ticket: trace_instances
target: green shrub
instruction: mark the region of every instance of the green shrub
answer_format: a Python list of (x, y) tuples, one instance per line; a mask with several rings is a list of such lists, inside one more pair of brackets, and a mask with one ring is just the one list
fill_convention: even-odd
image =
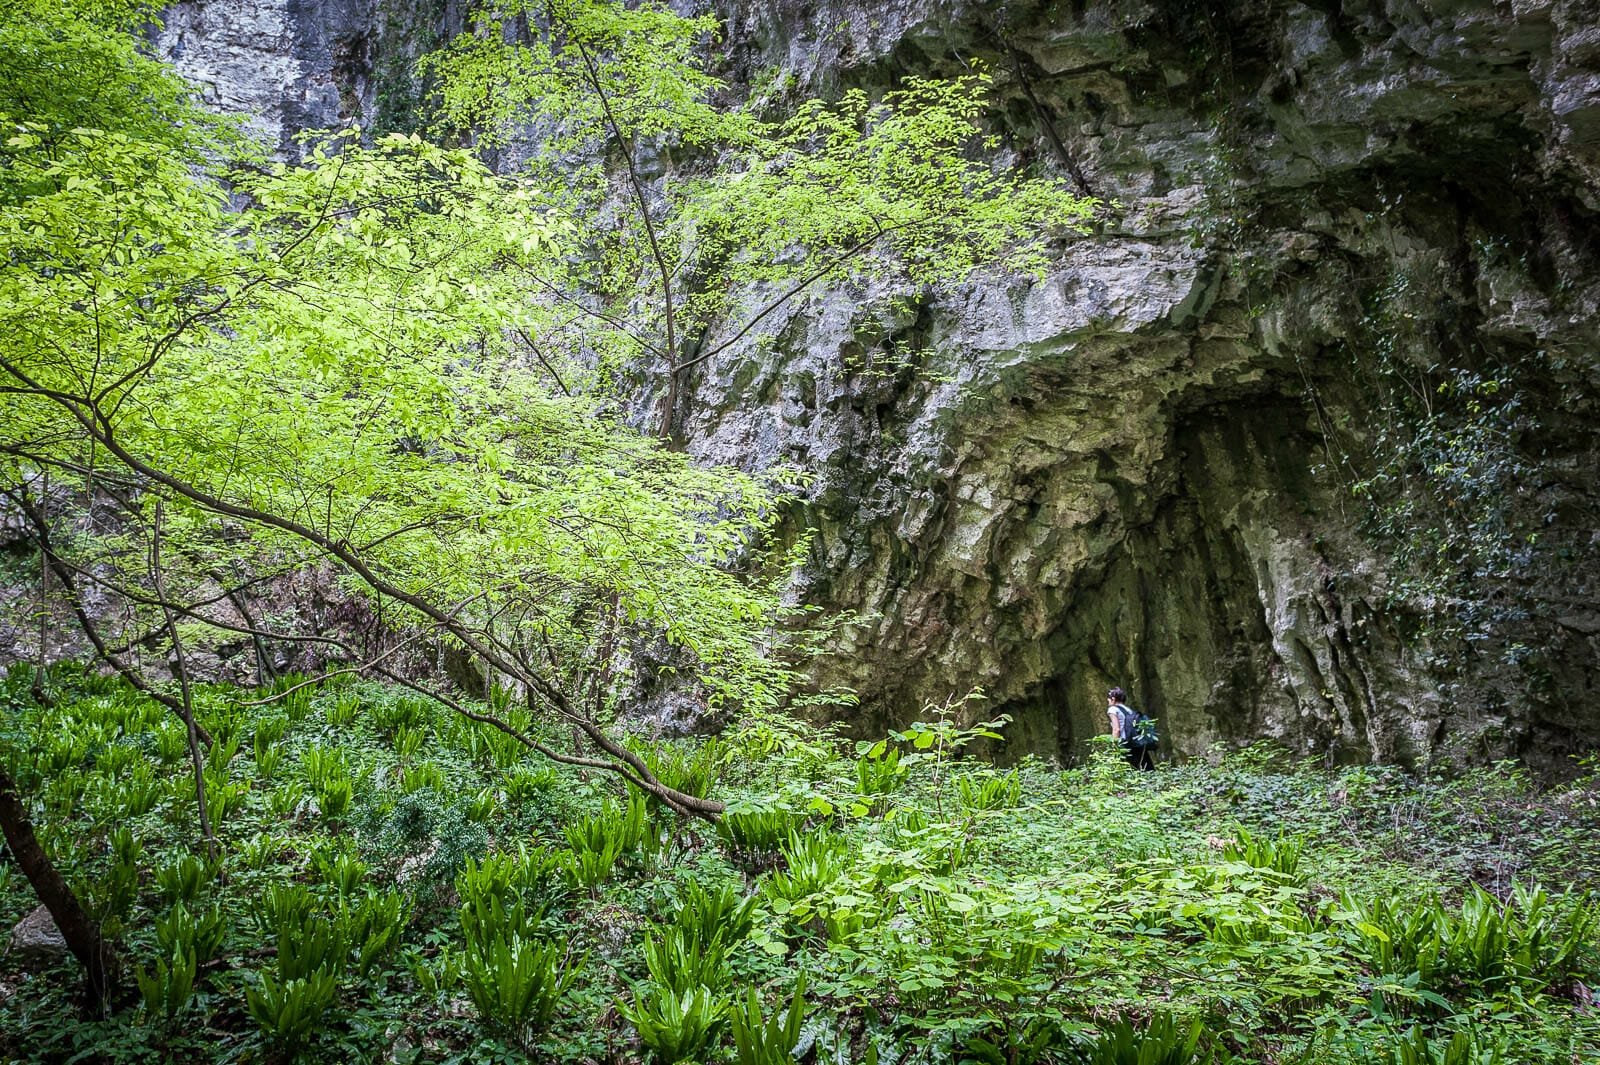
[(1075, 1057), (1067, 1059), (1081, 1065), (1204, 1065), (1228, 1058), (1224, 1053), (1220, 1058), (1215, 1048), (1202, 1048), (1203, 1025), (1198, 1019), (1184, 1025), (1168, 1014), (1158, 1014), (1143, 1028), (1129, 1021), (1120, 1021), (1106, 1029), (1095, 1039), (1077, 1048)]
[(288, 729), (289, 723), (287, 717), (264, 717), (256, 722), (252, 735), (252, 751), (259, 762), (264, 753), (278, 746)]
[(730, 810), (717, 822), (717, 833), (724, 846), (737, 855), (748, 859), (763, 860), (776, 856), (791, 833), (799, 827), (796, 818), (787, 810), (781, 808)]
[(136, 966), (135, 977), (143, 1003), (143, 1012), (147, 1023), (173, 1024), (191, 1002), (197, 969), (197, 961), (194, 953), (179, 951), (157, 960), (154, 968), (148, 972), (141, 966)]
[(180, 901), (164, 919), (157, 919), (156, 928), (157, 940), (163, 952), (169, 957), (188, 956), (194, 964), (203, 964), (221, 956), (227, 935), (227, 924), (221, 907), (215, 905), (204, 910), (192, 911)]
[(1256, 837), (1240, 826), (1236, 831), (1234, 839), (1224, 845), (1223, 855), (1226, 861), (1240, 862), (1255, 868), (1266, 869), (1291, 878), (1296, 875), (1305, 843), (1302, 837), (1287, 838), (1281, 835), (1275, 840)]
[(1054, 1065), (1058, 1062), (1073, 1060), (1069, 1057), (1071, 1045), (1066, 1040), (1060, 1023), (1056, 1019), (1039, 1017), (1022, 1024), (996, 1024), (966, 1039), (959, 1060), (964, 1065)]
[(157, 758), (165, 766), (172, 766), (188, 757), (187, 737), (185, 728), (164, 723), (154, 731)]
[[(659, 743), (634, 747), (659, 782), (679, 792), (699, 798), (708, 797), (732, 755), (730, 748), (720, 740), (712, 739), (697, 745)], [(647, 800), (652, 807), (659, 806), (659, 800), (650, 795)]]
[(521, 847), (515, 852), (497, 852), (480, 860), (468, 859), (456, 879), (456, 889), (461, 901), (460, 917), (468, 942), (513, 937), (533, 938), (538, 926), (549, 910), (564, 894), (568, 868), (563, 855), (540, 848), (530, 849)]
[(528, 766), (518, 766), (505, 774), (504, 783), (507, 800), (515, 806), (520, 806), (539, 800), (559, 784), (559, 773), (547, 766), (536, 767)]
[(430, 724), (433, 716), (431, 703), (418, 697), (399, 695), (392, 699), (380, 699), (372, 707), (371, 714), (373, 722), (382, 734), (398, 737), (403, 731), (419, 737), (425, 734), (426, 726)]
[(353, 903), (346, 898), (335, 916), (335, 922), (342, 928), (345, 940), (354, 946), (356, 971), (364, 978), (370, 975), (373, 968), (397, 947), (408, 917), (402, 896), (392, 891), (377, 891), (369, 889), (363, 897)]
[(305, 752), (303, 766), (307, 782), (316, 796), (319, 808), (325, 817), (340, 818), (349, 808), (353, 798), (355, 783), (344, 754), (341, 750), (314, 746)]
[(799, 1041), (807, 1007), (804, 997), (804, 978), (797, 985), (787, 1011), (776, 1012), (769, 1018), (764, 1019), (758, 994), (754, 988), (747, 988), (743, 999), (734, 997), (729, 1018), (735, 1045), (735, 1065), (791, 1065), (793, 1051)]
[(297, 979), (275, 980), (266, 972), (258, 974), (258, 987), (246, 987), (246, 1000), (249, 1013), (261, 1027), (269, 1042), (284, 1054), (292, 1054), (301, 1048), (309, 1036), (320, 1027), (322, 1016), (335, 999), (338, 991), (338, 979), (331, 972), (318, 971)]
[(1596, 929), (1600, 927), (1600, 909), (1594, 896), (1587, 892), (1569, 894), (1553, 901), (1543, 887), (1536, 885), (1515, 885), (1508, 910), (1516, 915), (1507, 947), (1511, 969), (1518, 978), (1547, 986), (1557, 986), (1583, 971), (1584, 951), (1594, 942)]
[(683, 993), (702, 986), (719, 992), (727, 986), (731, 977), (726, 956), (727, 945), (719, 936), (702, 941), (676, 925), (659, 930), (659, 939), (656, 933), (647, 934), (643, 946), (646, 967), (655, 985)]
[(446, 783), (444, 775), (437, 766), (431, 763), (423, 763), (413, 766), (409, 766), (402, 770), (401, 781), (401, 793), (408, 794), (426, 789), (436, 792), (444, 791)]
[(857, 791), (861, 796), (879, 796), (892, 794), (900, 788), (909, 775), (909, 764), (903, 764), (900, 749), (880, 740), (858, 759), (856, 765)]
[(117, 783), (122, 816), (128, 818), (143, 816), (155, 808), (165, 793), (162, 780), (148, 764), (140, 762), (133, 765)]
[(336, 728), (346, 729), (359, 718), (362, 707), (361, 699), (353, 692), (339, 695), (328, 708), (326, 714), (328, 723)]
[(516, 737), (491, 724), (479, 722), (468, 722), (464, 736), (466, 747), (473, 760), (488, 768), (506, 770), (519, 763), (528, 754), (528, 748)]
[(260, 751), (254, 756), (258, 775), (264, 780), (270, 780), (275, 774), (281, 762), (282, 752), (281, 748), (274, 746)]
[(1349, 1065), (1535, 1065), (1531, 1060), (1507, 1058), (1503, 1041), (1485, 1039), (1469, 1029), (1463, 1029), (1432, 1040), (1421, 1026), (1415, 1026), (1405, 1033), (1377, 1046), (1370, 1040), (1347, 1039), (1344, 1048)]
[(207, 810), (214, 830), (230, 819), (242, 809), (248, 796), (250, 788), (248, 782), (229, 783), (219, 775), (206, 772), (206, 788)]
[(346, 779), (328, 779), (317, 791), (318, 806), (324, 817), (335, 819), (343, 816), (349, 809), (354, 797), (354, 781)]
[(305, 886), (297, 884), (283, 884), (270, 886), (262, 896), (257, 916), (262, 933), (275, 941), (278, 972), (285, 981), (298, 980), (316, 972), (342, 974), (349, 948), (344, 927), (318, 912), (317, 900)]
[(226, 741), (217, 738), (206, 753), (205, 762), (207, 768), (221, 774), (237, 755), (240, 745), (240, 736), (236, 734), (229, 737)]
[(648, 829), (649, 821), (646, 801), (642, 793), (631, 791), (626, 805), (620, 805), (610, 798), (606, 799), (597, 815), (579, 821), (566, 827), (564, 833), (569, 845), (574, 852), (586, 851), (603, 852), (614, 845), (619, 854), (637, 851)]
[(754, 896), (744, 896), (732, 882), (723, 882), (714, 889), (707, 888), (700, 881), (689, 881), (675, 916), (675, 924), (693, 942), (705, 944), (717, 940), (730, 945), (737, 943), (749, 935), (753, 926), (756, 900)]
[[(419, 753), (426, 739), (426, 730), (420, 727), (402, 726), (394, 732), (393, 746), (397, 757), (403, 761), (410, 760)], [(437, 775), (437, 768), (429, 764), (426, 768), (434, 770)]]
[(305, 790), (299, 781), (290, 781), (276, 787), (268, 794), (267, 805), (273, 816), (280, 821), (289, 820), (295, 816), (305, 799)]
[(1493, 988), (1513, 983), (1536, 989), (1564, 981), (1574, 973), (1597, 920), (1588, 895), (1570, 896), (1557, 906), (1540, 886), (1517, 887), (1504, 905), (1475, 885), (1463, 901), (1459, 915), (1452, 915), (1434, 895), (1412, 900), (1381, 898), (1366, 902), (1344, 899), (1358, 946), (1380, 973), (1412, 978), (1423, 988), (1444, 992), (1459, 987)]
[(768, 897), (793, 903), (825, 889), (837, 879), (843, 868), (843, 843), (831, 834), (820, 832), (804, 833), (792, 832), (783, 850), (787, 872), (770, 874), (762, 887)]
[(340, 898), (353, 897), (368, 871), (368, 866), (353, 854), (342, 852), (334, 855), (318, 852), (314, 858), (314, 863), (325, 884)]
[(618, 1002), (618, 1010), (637, 1030), (641, 1040), (657, 1065), (670, 1065), (696, 1059), (714, 1042), (727, 1022), (729, 1003), (727, 997), (716, 994), (704, 987), (697, 987), (682, 993), (657, 985), (649, 995), (636, 994), (633, 1003)]
[(1019, 773), (1013, 770), (1004, 774), (998, 774), (991, 771), (963, 775), (956, 778), (957, 793), (962, 807), (966, 812), (976, 812), (1015, 808), (1021, 803), (1022, 785)]
[(109, 834), (111, 849), (111, 859), (105, 874), (94, 881), (88, 895), (92, 900), (93, 910), (99, 920), (119, 923), (128, 917), (137, 898), (139, 873), (138, 863), (143, 850), (129, 828), (124, 826), (113, 829)]
[(638, 848), (648, 824), (644, 799), (631, 795), (627, 806), (623, 809), (608, 798), (597, 816), (567, 826), (564, 833), (571, 851), (571, 868), (574, 881), (580, 887), (591, 890), (608, 880), (618, 859), (624, 853)]
[(155, 880), (163, 898), (169, 903), (192, 903), (199, 895), (201, 890), (215, 881), (218, 870), (216, 865), (186, 853), (170, 865), (162, 867), (155, 872)]
[(542, 1032), (548, 1028), (562, 999), (577, 978), (582, 963), (569, 963), (560, 947), (552, 943), (537, 943), (514, 936), (509, 939), (498, 937), (470, 944), (465, 959), (465, 980), (468, 992), (480, 1015), (494, 1026), (518, 1039), (524, 1038), (528, 1032)]
[(310, 679), (302, 674), (290, 673), (279, 678), (272, 687), (273, 694), (281, 696), (278, 702), (290, 724), (297, 724), (305, 720), (311, 713), (315, 691), (315, 685), (305, 683)]

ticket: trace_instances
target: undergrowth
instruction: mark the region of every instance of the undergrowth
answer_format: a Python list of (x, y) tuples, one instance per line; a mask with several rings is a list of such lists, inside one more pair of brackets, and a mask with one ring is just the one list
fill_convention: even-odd
[[(40, 969), (12, 953), (0, 960), (0, 1058), (22, 1062), (500, 1062), (967, 1063), (1469, 1065), (1600, 1060), (1600, 1025), (1590, 993), (1599, 964), (1592, 890), (1600, 887), (1600, 787), (1592, 776), (1548, 793), (1511, 765), (1420, 779), (1383, 767), (1317, 768), (1259, 749), (1138, 774), (1108, 750), (1064, 773), (1033, 760), (1002, 772), (961, 752), (999, 722), (964, 731), (943, 717), (860, 747), (781, 718), (751, 720), (714, 741), (676, 741), (650, 748), (658, 769), (731, 804), (720, 827), (677, 819), (603, 774), (581, 779), (424, 699), (367, 683), (326, 684), (253, 706), (271, 693), (212, 687), (197, 691), (201, 720), (215, 738), (205, 767), (221, 852), (213, 859), (201, 844), (182, 724), (117, 681), (57, 671), (41, 706), (30, 674), (15, 669), (0, 690), (0, 755), (23, 790), (41, 839), (130, 961), (125, 997), (104, 1017), (84, 1014), (71, 962)], [(0, 918), (15, 923), (37, 903), (9, 855), (0, 860)]]

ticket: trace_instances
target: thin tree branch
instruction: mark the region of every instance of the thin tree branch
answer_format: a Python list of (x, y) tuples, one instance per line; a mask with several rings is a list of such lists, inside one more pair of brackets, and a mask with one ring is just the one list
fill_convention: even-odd
[(177, 627), (174, 614), (165, 596), (160, 556), (163, 511), (162, 502), (158, 498), (155, 509), (150, 556), (150, 569), (157, 596), (161, 600), (163, 613), (177, 660), (181, 697), (181, 714), (187, 729), (187, 742), (193, 768), (200, 826), (209, 859), (215, 863), (219, 849), (212, 828), (208, 807), (203, 757), (199, 743), (198, 728), (194, 717), (191, 684), (181, 635)]
[(665, 354), (669, 364), (668, 394), (658, 435), (669, 438), (677, 394), (677, 369), (671, 365), (677, 354), (676, 327), (672, 279), (674, 273), (660, 247), (655, 226), (650, 214), (648, 199), (633, 159), (634, 142), (621, 128), (600, 79), (597, 67), (586, 45), (580, 40), (575, 40), (587, 74), (587, 79), (600, 101), (607, 124), (621, 143), (630, 184), (634, 193), (652, 257), (660, 275), (665, 322)]
[(770, 302), (751, 318), (732, 336), (715, 347), (673, 367), (674, 374), (706, 361), (727, 350), (745, 336), (760, 322), (810, 285), (836, 269), (839, 265), (863, 251), (890, 232), (911, 227), (927, 220), (920, 218), (886, 226), (880, 225), (872, 236), (861, 241), (835, 256), (821, 267), (806, 276)]

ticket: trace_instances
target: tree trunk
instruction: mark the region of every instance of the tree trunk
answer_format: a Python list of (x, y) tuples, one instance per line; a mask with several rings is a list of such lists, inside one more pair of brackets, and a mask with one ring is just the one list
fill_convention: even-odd
[(99, 923), (90, 917), (67, 882), (57, 870), (37, 840), (26, 809), (11, 778), (0, 768), (0, 825), (10, 851), (29, 881), (41, 903), (46, 907), (72, 953), (85, 969), (88, 994), (92, 1003), (100, 1004), (115, 987), (120, 967), (115, 950), (103, 939)]

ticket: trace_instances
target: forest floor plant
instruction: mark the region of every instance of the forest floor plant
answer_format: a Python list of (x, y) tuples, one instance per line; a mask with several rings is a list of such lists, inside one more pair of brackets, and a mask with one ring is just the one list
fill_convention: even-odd
[[(40, 704), (31, 671), (17, 669), (0, 686), (0, 751), (49, 853), (118, 935), (133, 993), (103, 1017), (83, 1011), (70, 964), (41, 970), (14, 954), (0, 959), (0, 1059), (31, 1063), (358, 1061), (734, 1062), (957, 1063), (1292, 1063), (1342, 1065), (1574, 1065), (1600, 1057), (1600, 1024), (1590, 989), (1600, 982), (1593, 890), (1600, 889), (1600, 779), (1543, 790), (1509, 765), (1418, 777), (1382, 767), (1321, 768), (1252, 750), (1140, 775), (1108, 750), (1065, 772), (1028, 760), (1001, 772), (943, 742), (958, 737), (939, 717), (884, 741), (906, 773), (893, 789), (861, 802), (861, 753), (828, 733), (768, 719), (727, 735), (704, 754), (684, 740), (669, 758), (716, 767), (705, 788), (751, 818), (720, 829), (654, 808), (607, 777), (548, 776), (536, 756), (485, 758), (476, 725), (399, 689), (349, 680), (309, 687), (296, 716), (221, 685), (195, 691), (199, 722), (240, 742), (227, 772), (244, 789), (238, 809), (217, 823), (215, 861), (176, 808), (194, 801), (184, 751), (146, 763), (162, 787), (154, 804), (130, 813), (126, 751), (153, 750), (175, 725), (125, 683), (62, 668), (42, 681), (52, 698)], [(36, 905), (28, 883), (0, 857), (0, 920), (16, 921)], [(321, 811), (315, 785), (348, 779), (351, 799), (337, 820)], [(402, 728), (424, 737), (403, 756), (392, 741)], [(354, 696), (372, 711), (337, 725)]]

